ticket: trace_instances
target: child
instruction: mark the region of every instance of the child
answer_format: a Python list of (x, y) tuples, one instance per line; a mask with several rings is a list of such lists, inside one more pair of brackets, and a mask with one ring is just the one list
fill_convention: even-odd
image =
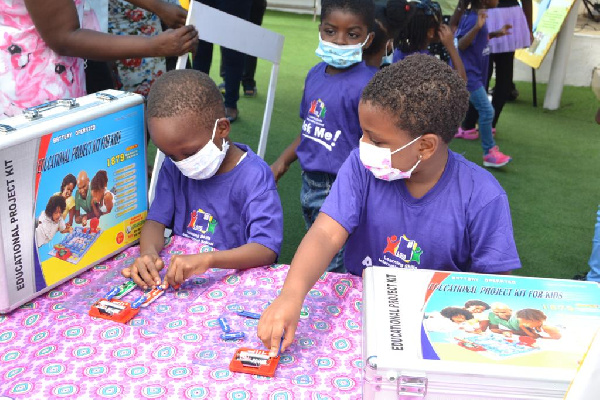
[[(512, 329), (512, 333), (517, 335), (530, 337), (536, 339), (540, 338), (555, 339), (560, 339), (561, 335), (559, 331), (556, 327), (545, 325), (545, 322), (547, 318), (545, 314), (541, 311), (536, 309), (521, 309), (516, 314), (516, 321), (512, 324), (517, 326), (517, 329)], [(511, 317), (511, 322), (514, 320)]]
[[(486, 87), (489, 54), (488, 37), (488, 31), (485, 23), (487, 16), (486, 9), (496, 7), (498, 0), (465, 0), (466, 4), (471, 6), (461, 18), (456, 34), (459, 52), (465, 66), (467, 77), (467, 87), (470, 93), (469, 101), (479, 114), (479, 130), (483, 152), (483, 165), (487, 167), (499, 168), (511, 162), (511, 157), (502, 153), (496, 145), (492, 133), (492, 121), (494, 117), (494, 109), (487, 96)], [(507, 35), (511, 25), (505, 25), (501, 30), (489, 33), (489, 39)], [(459, 130), (455, 137), (469, 139), (474, 139), (463, 131)]]
[(447, 307), (440, 311), (441, 315), (449, 319), (453, 322), (458, 325), (458, 328), (470, 333), (481, 333), (482, 331), (479, 326), (479, 322), (470, 311), (457, 307)]
[(506, 273), (521, 266), (513, 237), (509, 206), (506, 194), (492, 175), (461, 156), (449, 150), (448, 146), (467, 108), (468, 94), (463, 80), (446, 64), (434, 57), (416, 54), (379, 71), (364, 89), (359, 107), (360, 124), (363, 132), (359, 150), (353, 151), (342, 167), (319, 216), (299, 246), (280, 295), (262, 315), (257, 333), (265, 345), (276, 353), (284, 330), (283, 350), (291, 345), (304, 297), (326, 268), (328, 262), (347, 240), (345, 263), (350, 273), (360, 275), (364, 267), (375, 265), (394, 267), (489, 273)]
[(99, 170), (92, 179), (90, 184), (91, 190), (93, 211), (97, 218), (103, 215), (111, 212), (114, 204), (114, 197), (113, 193), (107, 190), (108, 178), (106, 170)]
[(394, 34), (397, 48), (394, 52), (393, 61), (397, 62), (412, 54), (418, 53), (429, 54), (428, 48), (431, 43), (440, 41), (447, 50), (453, 65), (461, 77), (466, 81), (466, 75), (463, 64), (456, 49), (452, 32), (448, 25), (441, 23), (442, 17), (440, 5), (436, 1), (427, 0), (417, 1), (395, 0), (389, 0), (386, 11), (391, 24), (397, 28)]
[(72, 231), (71, 227), (66, 225), (62, 215), (66, 208), (66, 202), (64, 197), (60, 195), (52, 195), (49, 200), (44, 211), (41, 214), (37, 222), (35, 233), (35, 239), (38, 248), (51, 241), (56, 233), (59, 231), (62, 233), (68, 233)]
[[(307, 76), (299, 114), (303, 121), (301, 133), (284, 151), (271, 166), (276, 181), (282, 177), (296, 159), (300, 161), (302, 172), (301, 204), (307, 229), (313, 224), (323, 203), (329, 192), (340, 167), (353, 149), (357, 148), (361, 134), (357, 112), (361, 91), (376, 71), (362, 62), (362, 50), (369, 47), (373, 37), (372, 27), (374, 7), (371, 0), (324, 0), (322, 3), (319, 46), (315, 53), (324, 60), (310, 70)], [(338, 253), (329, 266), (330, 271), (345, 272), (342, 253)]]
[(369, 47), (363, 50), (363, 57), (366, 64), (377, 69), (389, 65), (393, 62), (394, 49), (393, 44), (393, 39), (391, 35), (392, 28), (386, 14), (386, 10), (384, 6), (380, 5), (376, 5), (375, 8), (373, 29), (374, 37)]
[(65, 221), (68, 215), (69, 217), (69, 222), (67, 222), (67, 225), (72, 226), (73, 222), (74, 214), (75, 200), (72, 194), (77, 184), (77, 180), (73, 174), (67, 174), (63, 179), (61, 184), (60, 191), (54, 195), (60, 195), (65, 199), (66, 203), (66, 207), (63, 213), (62, 217)]
[(488, 326), (488, 317), (490, 306), (485, 302), (478, 300), (470, 300), (465, 302), (464, 309), (472, 313), (474, 317), (479, 323), (481, 331), (485, 331)]
[(273, 176), (267, 164), (246, 145), (229, 141), (230, 124), (225, 115), (225, 109), (220, 91), (207, 74), (193, 70), (175, 70), (165, 74), (155, 82), (149, 94), (147, 106), (147, 125), (151, 139), (166, 156), (157, 180), (155, 197), (142, 230), (140, 241), (140, 254), (132, 268), (123, 270), (123, 275), (129, 276), (144, 289), (162, 284), (158, 272), (165, 266), (159, 255), (164, 245), (164, 233), (167, 226), (175, 234), (203, 242), (221, 251), (172, 257), (165, 279), (167, 285), (178, 285), (194, 274), (202, 274), (210, 268), (242, 269), (271, 264), (276, 261), (281, 245), (283, 233), (283, 213)]

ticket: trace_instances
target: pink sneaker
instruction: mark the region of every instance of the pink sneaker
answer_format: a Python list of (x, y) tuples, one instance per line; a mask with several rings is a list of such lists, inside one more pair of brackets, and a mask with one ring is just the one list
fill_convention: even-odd
[(499, 150), (498, 146), (494, 146), (493, 148), (489, 150), (488, 154), (483, 156), (483, 166), (488, 167), (498, 168), (503, 166), (509, 163), (513, 159), (509, 156), (504, 154)]
[(479, 138), (479, 134), (477, 129), (476, 128), (467, 130), (463, 130), (459, 125), (458, 131), (455, 135), (454, 137), (457, 138), (468, 140), (476, 140)]

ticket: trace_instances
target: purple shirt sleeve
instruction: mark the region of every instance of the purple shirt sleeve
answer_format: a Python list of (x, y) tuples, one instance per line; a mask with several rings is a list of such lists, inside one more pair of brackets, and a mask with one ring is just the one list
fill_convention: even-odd
[(283, 213), (281, 203), (276, 189), (269, 189), (260, 194), (247, 204), (246, 208), (242, 212), (247, 222), (246, 229), (246, 234), (248, 238), (248, 243), (258, 243), (270, 249), (279, 255), (281, 247), (283, 227)]
[(487, 273), (498, 273), (520, 268), (520, 261), (516, 251), (509, 205), (507, 197), (504, 193), (496, 197), (478, 210), (477, 214), (473, 216), (468, 228), (471, 245), (471, 265), (470, 272)]

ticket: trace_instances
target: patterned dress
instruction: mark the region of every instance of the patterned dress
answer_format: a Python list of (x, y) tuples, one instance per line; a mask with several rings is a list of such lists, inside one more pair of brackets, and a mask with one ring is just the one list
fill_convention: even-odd
[[(149, 36), (156, 35), (162, 32), (159, 18), (156, 15), (135, 6), (123, 0), (109, 0), (108, 27), (109, 33), (120, 35), (144, 35)], [(150, 88), (155, 79), (161, 75), (166, 71), (166, 67), (164, 58), (135, 58), (119, 60), (116, 62), (118, 69), (120, 78), (123, 84), (122, 90), (134, 92), (147, 96)]]
[[(17, 115), (25, 108), (34, 106), (57, 99), (79, 97), (85, 94), (84, 60), (80, 58), (60, 56), (48, 47), (38, 33), (28, 13), (23, 0), (2, 0), (0, 4), (0, 119)], [(97, 30), (97, 23), (92, 14), (84, 14), (83, 5), (84, 0), (74, 0), (83, 27)]]

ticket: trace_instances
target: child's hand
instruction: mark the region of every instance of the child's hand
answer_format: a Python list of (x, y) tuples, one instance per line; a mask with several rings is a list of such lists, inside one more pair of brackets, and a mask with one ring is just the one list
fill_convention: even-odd
[(178, 28), (184, 26), (186, 21), (187, 15), (187, 11), (183, 8), (181, 6), (163, 1), (158, 1), (157, 7), (154, 12), (168, 27), (173, 29)]
[(276, 183), (277, 183), (280, 178), (287, 172), (290, 166), (283, 161), (277, 159), (270, 167), (275, 179)]
[[(266, 348), (270, 349), (270, 356), (273, 357), (278, 355), (281, 342), (281, 352), (285, 351), (292, 343), (298, 323), (303, 302), (303, 298), (299, 298), (292, 296), (287, 296), (283, 293), (272, 302), (263, 313), (259, 321), (257, 329), (257, 333)], [(282, 336), (285, 334), (282, 343)]]
[(85, 227), (87, 223), (87, 215), (83, 215), (85, 216), (82, 216), (81, 221), (81, 225)]
[(199, 253), (201, 254), (185, 255), (177, 255), (172, 257), (165, 279), (168, 285), (175, 287), (180, 285), (190, 277), (194, 275), (200, 275), (205, 273), (210, 267), (210, 253)]
[(506, 35), (510, 35), (511, 34), (510, 29), (512, 29), (512, 25), (510, 24), (505, 24), (501, 29), (496, 32), (498, 33), (497, 37), (501, 37)]
[(487, 16), (487, 12), (485, 9), (482, 9), (478, 10), (478, 17), (476, 25), (477, 28), (480, 29), (483, 27), (486, 21), (488, 14)]
[(151, 37), (155, 51), (155, 55), (159, 57), (163, 57), (178, 56), (195, 50), (198, 44), (198, 32), (193, 26), (189, 25), (174, 30), (169, 29), (158, 35)]
[(131, 278), (136, 284), (144, 289), (144, 290), (161, 284), (161, 279), (158, 272), (164, 268), (164, 262), (157, 253), (150, 253), (148, 254), (144, 254), (137, 258), (134, 263), (130, 268), (123, 268), (122, 273), (123, 277)]
[(445, 24), (441, 24), (439, 29), (438, 31), (438, 35), (440, 39), (440, 41), (444, 46), (445, 48), (454, 47), (454, 35), (450, 27), (449, 26)]

